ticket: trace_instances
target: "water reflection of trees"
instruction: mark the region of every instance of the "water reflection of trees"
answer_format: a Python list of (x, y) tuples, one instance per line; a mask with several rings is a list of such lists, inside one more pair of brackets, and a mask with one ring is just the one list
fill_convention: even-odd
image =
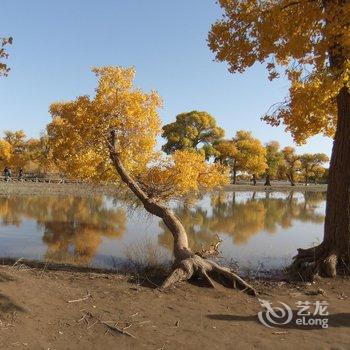
[[(319, 224), (323, 223), (324, 215), (317, 210), (320, 203), (325, 200), (325, 193), (319, 192), (311, 192), (303, 194), (303, 198), (298, 197), (292, 192), (285, 195), (276, 197), (272, 194), (267, 194), (263, 197), (259, 197), (252, 193), (248, 198), (237, 200), (238, 195), (234, 193), (223, 192), (214, 194), (210, 198), (210, 206), (196, 204), (190, 207), (185, 205), (178, 205), (175, 210), (177, 215), (182, 221), (188, 233), (190, 246), (194, 249), (200, 249), (202, 244), (207, 245), (215, 240), (215, 234), (225, 234), (230, 235), (234, 244), (242, 244), (246, 243), (255, 235), (263, 230), (271, 234), (276, 233), (279, 228), (287, 229), (293, 226), (295, 221), (308, 222)], [(161, 222), (162, 233), (159, 236), (159, 243), (164, 246), (171, 248), (172, 244), (171, 234)]]
[(51, 261), (64, 262), (73, 262), (79, 264), (88, 264), (94, 256), (104, 237), (120, 238), (123, 234), (125, 230), (126, 215), (123, 209), (112, 206), (108, 206), (103, 196), (85, 197), (56, 197), (22, 196), (12, 196), (10, 197), (0, 197), (0, 218), (2, 225), (14, 225), (19, 226), (24, 219), (34, 219), (40, 227), (44, 229), (43, 241), (47, 246), (46, 258)]

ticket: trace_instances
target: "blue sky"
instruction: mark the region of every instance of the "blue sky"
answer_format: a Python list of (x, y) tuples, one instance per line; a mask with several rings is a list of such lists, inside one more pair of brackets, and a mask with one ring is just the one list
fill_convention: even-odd
[[(264, 142), (276, 139), (284, 146), (293, 144), (292, 138), (282, 128), (273, 128), (260, 121), (260, 117), (273, 103), (281, 101), (287, 93), (289, 83), (283, 79), (272, 83), (268, 81), (264, 66), (257, 65), (243, 74), (230, 75), (225, 64), (216, 62), (206, 43), (207, 34), (211, 24), (222, 14), (215, 0), (98, 0), (62, 0), (58, 1), (38, 0), (1, 0), (0, 36), (10, 35), (15, 38), (8, 62), (12, 69), (9, 78), (0, 78), (0, 132), (10, 129), (24, 129), (29, 137), (38, 136), (50, 119), (47, 107), (54, 101), (72, 99), (81, 94), (92, 94), (97, 83), (89, 68), (93, 66), (111, 65), (136, 66), (136, 85), (146, 90), (156, 89), (164, 100), (164, 108), (159, 112), (164, 124), (173, 121), (178, 113), (193, 110), (205, 110), (212, 114), (226, 131), (226, 137), (232, 137), (236, 131), (242, 129), (250, 130)], [(299, 152), (323, 152), (330, 154), (332, 140), (318, 136), (311, 139), (306, 146), (300, 147)]]

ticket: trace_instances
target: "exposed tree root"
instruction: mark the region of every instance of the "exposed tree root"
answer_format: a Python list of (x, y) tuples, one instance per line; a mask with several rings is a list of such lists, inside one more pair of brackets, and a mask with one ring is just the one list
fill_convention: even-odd
[(109, 139), (107, 143), (109, 148), (111, 160), (120, 177), (129, 188), (142, 203), (146, 211), (161, 218), (166, 226), (173, 235), (174, 243), (175, 269), (163, 283), (162, 288), (167, 288), (179, 282), (188, 280), (193, 276), (203, 276), (211, 286), (215, 288), (215, 284), (210, 276), (211, 274), (223, 277), (231, 283), (234, 288), (238, 286), (248, 293), (255, 296), (256, 292), (253, 287), (228, 269), (220, 266), (216, 263), (207, 259), (208, 257), (217, 255), (219, 251), (218, 248), (221, 240), (217, 235), (217, 241), (207, 249), (202, 248), (202, 252), (193, 253), (189, 247), (187, 232), (179, 219), (166, 204), (162, 202), (161, 198), (153, 198), (154, 191), (148, 192), (138, 182), (133, 179), (123, 166), (116, 148), (116, 131), (112, 130)]
[(327, 251), (322, 244), (318, 246), (307, 249), (298, 249), (298, 254), (294, 257), (294, 261), (289, 270), (292, 275), (298, 276), (302, 279), (312, 280), (315, 276), (330, 277), (335, 277), (340, 272), (342, 273), (347, 270), (348, 275), (350, 271), (349, 266), (349, 257)]
[(162, 283), (162, 288), (166, 289), (175, 284), (181, 282), (188, 280), (194, 276), (201, 276), (205, 278), (211, 287), (215, 288), (215, 283), (209, 275), (219, 276), (223, 277), (231, 283), (233, 288), (239, 288), (243, 290), (247, 293), (251, 295), (256, 296), (257, 294), (254, 288), (237, 275), (227, 268), (223, 267), (212, 261), (203, 258), (196, 254), (193, 255), (177, 263), (175, 268), (168, 278)]

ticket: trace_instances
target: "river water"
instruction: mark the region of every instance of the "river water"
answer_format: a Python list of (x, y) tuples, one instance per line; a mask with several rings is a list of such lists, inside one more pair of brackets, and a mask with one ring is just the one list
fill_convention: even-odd
[[(167, 261), (171, 260), (172, 238), (160, 220), (145, 213), (142, 208), (134, 208), (128, 201), (100, 195), (92, 197), (80, 196), (29, 196), (12, 195), (0, 197), (0, 257), (26, 258), (109, 268), (116, 268), (129, 259)], [(174, 210), (183, 223), (188, 233), (191, 247), (196, 250), (207, 247), (216, 240), (216, 234), (223, 240), (220, 248), (222, 258), (232, 265), (238, 265), (247, 271), (259, 271), (279, 269), (289, 264), (298, 247), (310, 247), (322, 240), (325, 208), (325, 192), (287, 193), (243, 192), (216, 192), (198, 199), (190, 199), (185, 202), (175, 202), (171, 204)]]

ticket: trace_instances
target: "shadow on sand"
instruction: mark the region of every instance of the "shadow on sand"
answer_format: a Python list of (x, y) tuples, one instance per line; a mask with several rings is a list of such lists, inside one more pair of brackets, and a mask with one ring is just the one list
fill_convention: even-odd
[[(13, 302), (11, 298), (6, 295), (2, 293), (0, 293), (0, 317), (1, 317), (6, 314), (16, 312), (14, 311), (21, 312), (25, 312), (25, 310), (20, 306)], [(3, 272), (0, 272), (0, 283), (4, 283), (14, 281), (16, 279)]]
[[(262, 325), (259, 320), (257, 315), (243, 315), (221, 314), (212, 314), (207, 316), (207, 318), (214, 320), (234, 322), (254, 322)], [(350, 313), (337, 313), (335, 314), (330, 314), (327, 316), (323, 316), (322, 319), (328, 319), (328, 328), (343, 327), (350, 327)], [(294, 315), (293, 319), (287, 324), (274, 324), (272, 327), (282, 329), (296, 329), (303, 330), (318, 329), (322, 329), (321, 325), (297, 325), (295, 321), (301, 316)], [(315, 316), (305, 316), (305, 323), (308, 323), (309, 321), (314, 320)]]

